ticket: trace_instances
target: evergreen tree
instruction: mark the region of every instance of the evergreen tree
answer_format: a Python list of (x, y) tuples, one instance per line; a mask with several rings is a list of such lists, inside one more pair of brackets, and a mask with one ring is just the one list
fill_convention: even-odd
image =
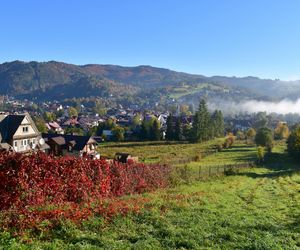
[(221, 110), (217, 110), (219, 111), (215, 111), (216, 116), (215, 117), (215, 137), (223, 137), (224, 135), (224, 118), (222, 113)]
[(167, 118), (166, 124), (167, 124), (166, 136), (166, 140), (172, 140), (174, 139), (174, 135), (173, 120), (173, 116), (171, 113)]
[(218, 116), (218, 112), (219, 111), (215, 110), (211, 117), (210, 122), (210, 127), (209, 125), (210, 133), (210, 138), (218, 137), (218, 122), (217, 118)]
[(148, 131), (147, 126), (145, 120), (144, 120), (141, 125), (141, 128), (139, 136), (140, 140), (147, 140), (148, 138)]
[(178, 141), (181, 139), (182, 131), (181, 117), (178, 117), (176, 121), (174, 135), (174, 139)]
[(210, 137), (210, 128), (209, 130), (210, 122), (210, 115), (208, 111), (207, 105), (204, 99), (202, 99), (199, 104), (199, 108), (195, 115), (193, 125), (193, 130), (191, 135), (192, 137), (192, 141), (197, 142), (205, 141), (209, 139)]
[(197, 141), (199, 137), (199, 125), (200, 123), (199, 114), (200, 113), (196, 112), (193, 119), (192, 127), (190, 131), (190, 141), (194, 142), (198, 142)]
[(160, 127), (159, 123), (157, 119), (155, 119), (152, 124), (150, 128), (149, 135), (150, 139), (155, 141), (159, 141), (161, 137), (160, 128)]

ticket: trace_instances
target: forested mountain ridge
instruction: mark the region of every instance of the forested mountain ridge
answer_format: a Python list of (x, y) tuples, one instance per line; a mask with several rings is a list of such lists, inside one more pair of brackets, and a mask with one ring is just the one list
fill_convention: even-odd
[(269, 80), (252, 77), (243, 77), (245, 78), (216, 76), (210, 77), (173, 71), (172, 70), (147, 66), (126, 67), (114, 65), (104, 65), (90, 64), (81, 66), (54, 61), (44, 62), (30, 62), (14, 61), (0, 64), (0, 95), (8, 95), (20, 97), (34, 97), (42, 99), (61, 99), (75, 97), (102, 96), (104, 97), (116, 95), (121, 96), (142, 96), (146, 98), (150, 94), (156, 91), (163, 93), (171, 98), (183, 100), (195, 97), (199, 95), (209, 95), (227, 98), (231, 95), (235, 93), (247, 98), (255, 98), (260, 99), (292, 97), (297, 98), (300, 94), (300, 81), (286, 82), (278, 80)]

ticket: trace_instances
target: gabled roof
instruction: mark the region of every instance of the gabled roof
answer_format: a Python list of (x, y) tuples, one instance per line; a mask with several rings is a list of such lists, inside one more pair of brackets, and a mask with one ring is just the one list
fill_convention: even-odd
[(61, 128), (59, 124), (57, 122), (53, 121), (54, 122), (49, 122), (48, 125), (53, 128), (57, 129)]
[(0, 131), (2, 136), (2, 140), (5, 141), (7, 141), (13, 138), (14, 135), (21, 124), (25, 117), (25, 115), (9, 115), (5, 117), (0, 124)]
[(96, 141), (89, 136), (68, 135), (59, 135), (59, 136), (56, 134), (47, 134), (43, 133), (42, 136), (47, 141), (51, 140), (50, 139), (54, 141), (58, 144), (64, 147), (67, 147), (68, 144), (74, 145), (73, 148), (74, 150), (79, 151), (83, 150), (86, 145), (90, 143), (96, 143)]
[(33, 121), (28, 113), (24, 114), (12, 115), (7, 115), (0, 123), (0, 133), (2, 137), (2, 142), (7, 142), (11, 140), (15, 134), (19, 127), (22, 123), (25, 118), (27, 118), (28, 121), (31, 126), (37, 135), (39, 135), (38, 129), (36, 127)]
[(58, 137), (53, 137), (50, 139), (56, 143), (56, 144), (61, 145), (65, 145), (66, 143), (65, 138), (61, 136), (56, 136)]

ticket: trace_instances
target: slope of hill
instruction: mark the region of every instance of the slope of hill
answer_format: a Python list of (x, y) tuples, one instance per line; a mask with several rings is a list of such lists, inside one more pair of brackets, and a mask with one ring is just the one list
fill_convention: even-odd
[(96, 96), (107, 97), (113, 95), (124, 96), (128, 95), (136, 97), (149, 98), (153, 98), (154, 93), (167, 96), (169, 98), (181, 101), (188, 101), (199, 98), (199, 96), (206, 96), (210, 98), (221, 98), (229, 99), (235, 96), (241, 98), (272, 99), (290, 97), (298, 98), (300, 95), (300, 82), (285, 82), (277, 80), (267, 80), (254, 77), (247, 77), (243, 78), (215, 76), (209, 77), (173, 71), (168, 69), (158, 68), (148, 66), (126, 67), (111, 65), (98, 65), (92, 64), (80, 66), (76, 65), (53, 61), (45, 62), (29, 62), (15, 61), (6, 63), (0, 64), (0, 95), (8, 95), (20, 97), (36, 97), (42, 99), (61, 99), (75, 97), (81, 97)]

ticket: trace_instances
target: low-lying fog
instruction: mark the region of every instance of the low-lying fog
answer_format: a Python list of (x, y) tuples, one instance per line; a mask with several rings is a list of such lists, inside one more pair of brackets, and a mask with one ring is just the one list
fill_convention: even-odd
[(234, 102), (224, 101), (217, 103), (213, 102), (209, 102), (209, 105), (210, 109), (220, 109), (225, 113), (239, 113), (244, 112), (251, 113), (255, 113), (263, 111), (263, 112), (272, 113), (284, 114), (295, 113), (300, 114), (300, 98), (295, 101), (285, 99), (278, 102), (261, 101), (253, 100), (246, 101), (242, 102)]

